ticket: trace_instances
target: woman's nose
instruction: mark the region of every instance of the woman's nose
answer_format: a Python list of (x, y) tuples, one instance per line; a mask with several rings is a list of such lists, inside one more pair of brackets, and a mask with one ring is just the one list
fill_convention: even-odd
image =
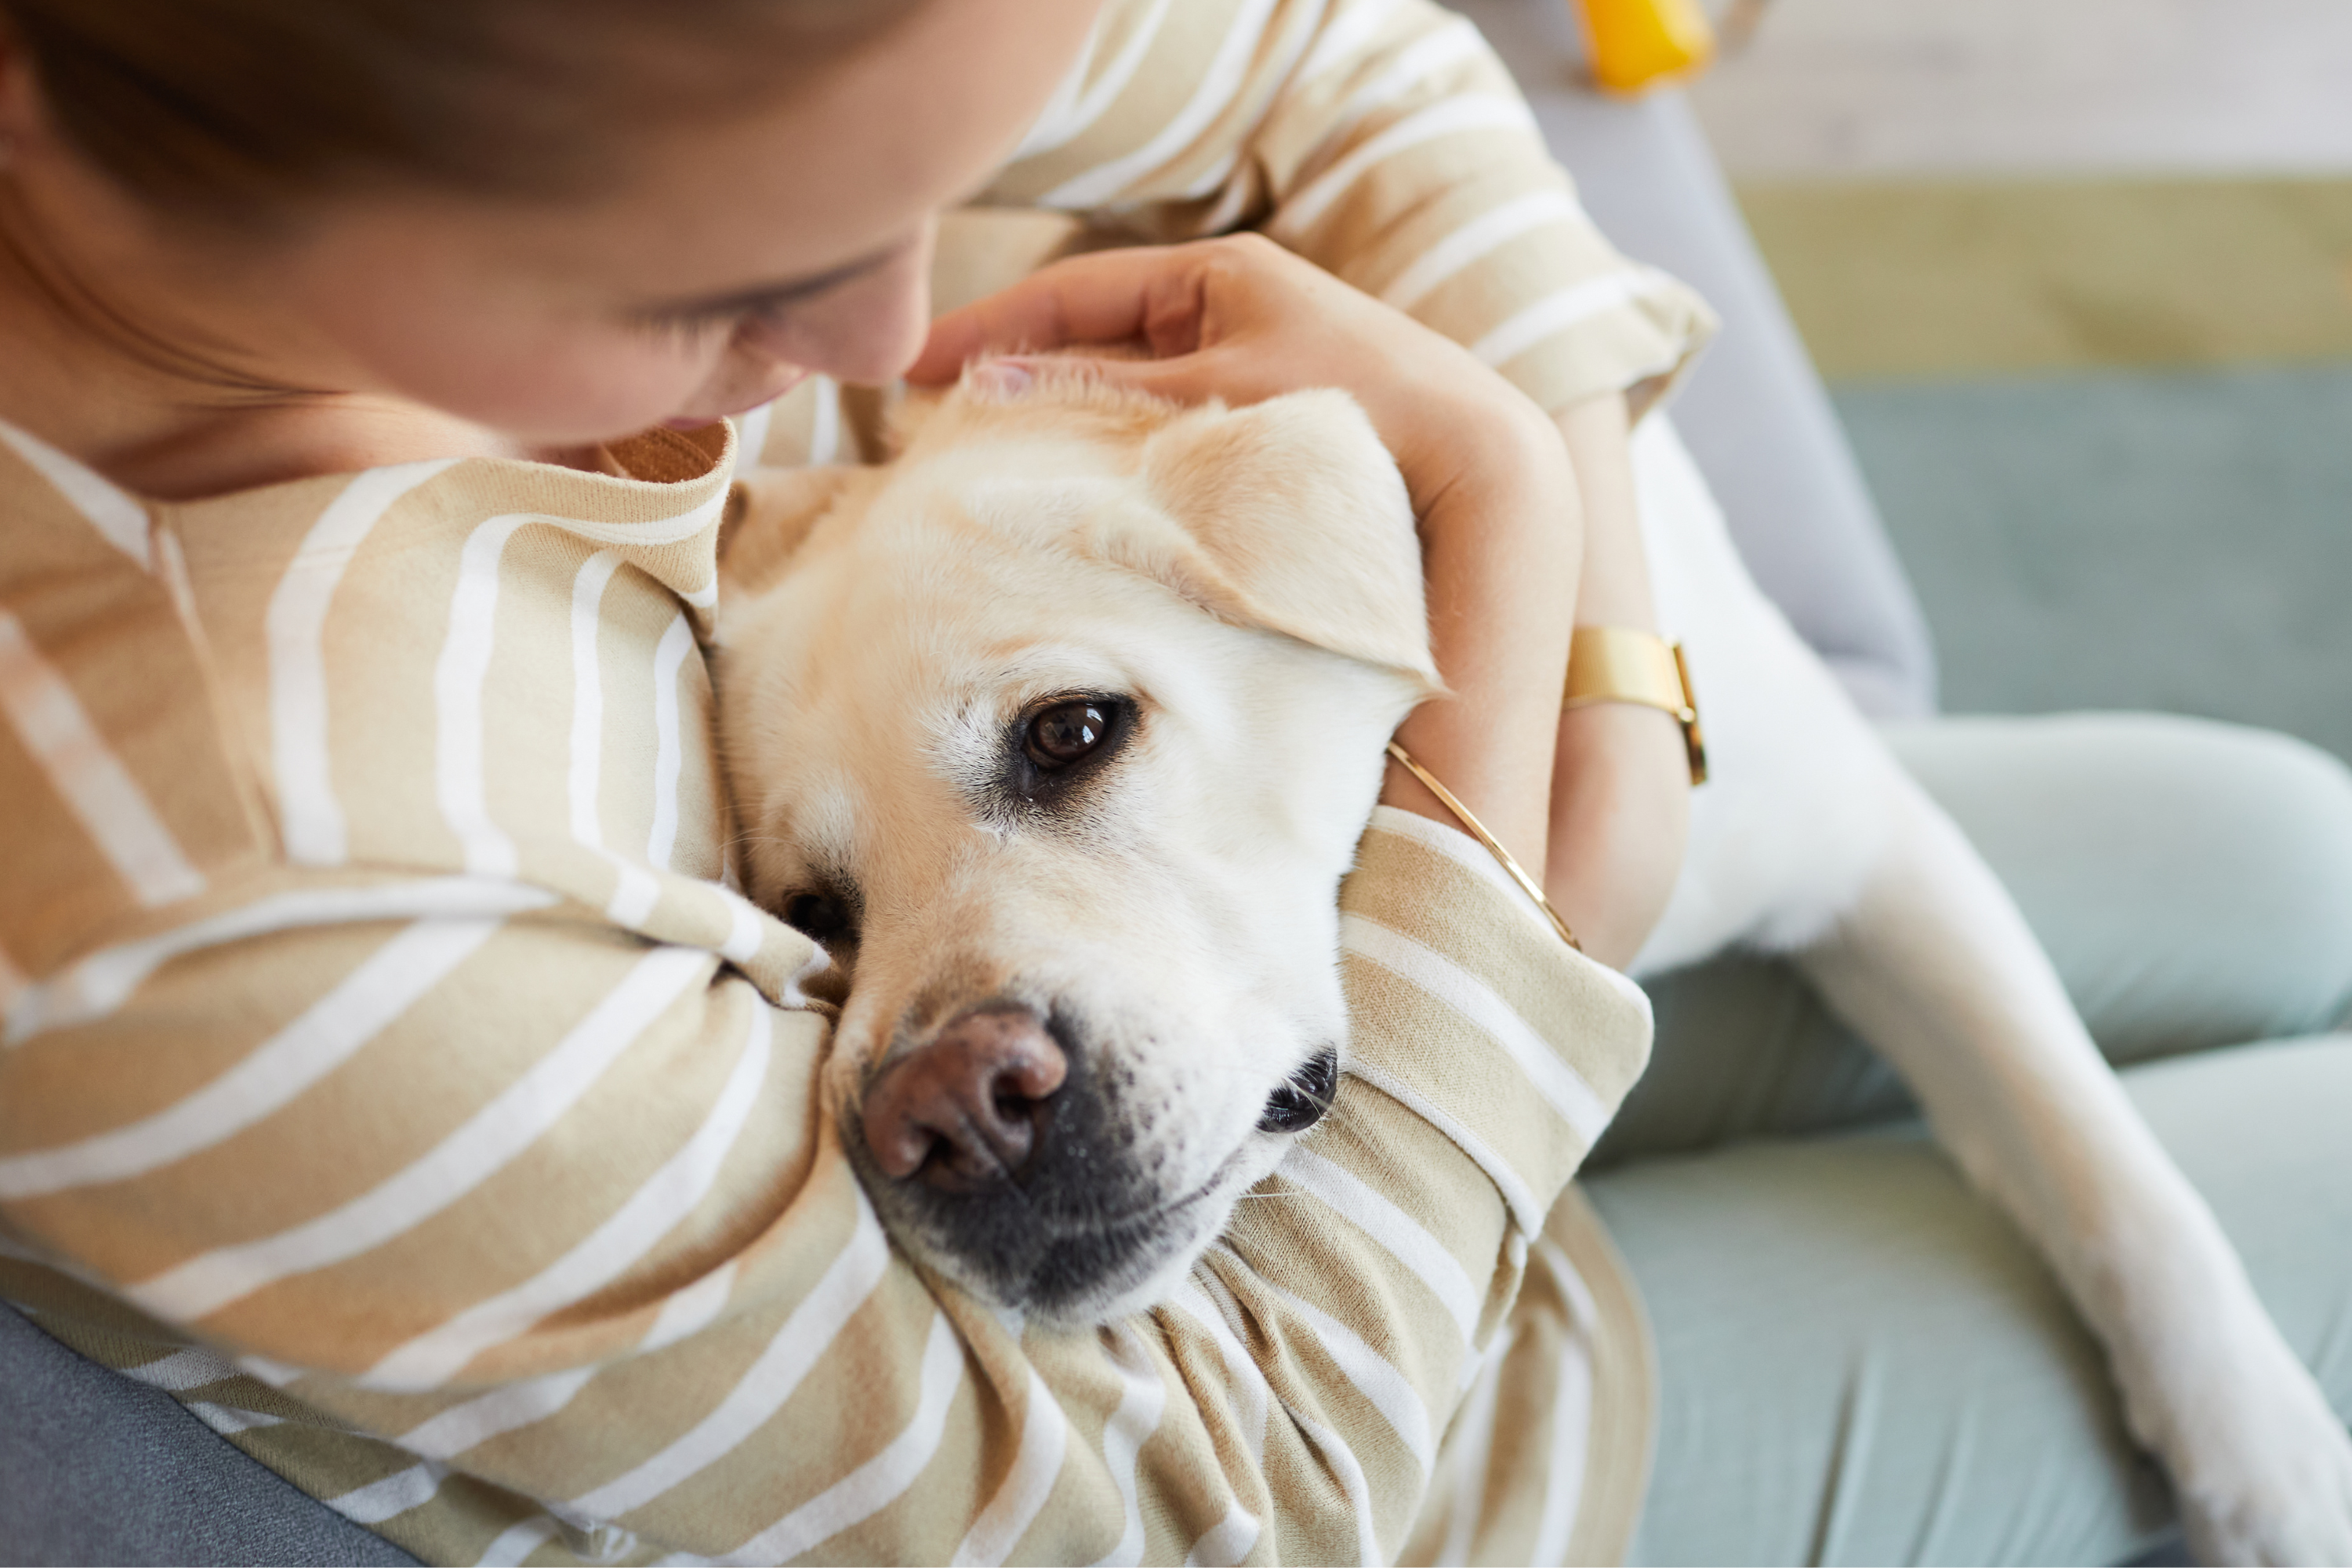
[(927, 221), (919, 234), (881, 264), (797, 310), (780, 357), (846, 384), (869, 385), (886, 384), (898, 377), (917, 356), (929, 331), (929, 279), (935, 226)]

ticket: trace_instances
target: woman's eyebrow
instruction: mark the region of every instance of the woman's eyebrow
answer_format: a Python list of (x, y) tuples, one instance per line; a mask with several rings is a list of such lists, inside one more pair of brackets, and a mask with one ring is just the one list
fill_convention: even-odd
[(904, 240), (868, 255), (807, 277), (716, 294), (661, 302), (646, 308), (647, 314), (709, 315), (756, 312), (817, 296), (887, 264), (904, 249)]

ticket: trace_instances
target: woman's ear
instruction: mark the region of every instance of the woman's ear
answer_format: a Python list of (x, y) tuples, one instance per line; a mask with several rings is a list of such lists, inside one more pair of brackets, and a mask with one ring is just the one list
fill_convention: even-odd
[(1341, 391), (1290, 394), (1235, 411), (1211, 406), (1179, 416), (1146, 440), (1141, 462), (1150, 499), (1180, 527), (1190, 548), (1161, 548), (1148, 570), (1223, 618), (1275, 630), (1335, 653), (1413, 676), (1433, 694), (1443, 687), (1431, 655), (1416, 524), (1402, 477), (1360, 406)]
[(825, 465), (793, 468), (764, 468), (750, 469), (732, 484), (719, 541), (720, 580), (729, 592), (753, 594), (774, 583), (814, 527), (853, 492), (877, 484), (882, 470), (856, 465)]

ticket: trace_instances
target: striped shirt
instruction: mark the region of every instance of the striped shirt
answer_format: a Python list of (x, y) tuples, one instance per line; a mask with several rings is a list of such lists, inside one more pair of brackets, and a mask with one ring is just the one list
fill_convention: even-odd
[[(656, 432), (612, 447), (609, 475), (486, 459), (411, 464), (171, 505), (132, 499), (26, 433), (0, 426), (0, 1292), (68, 1344), (159, 1387), (305, 1490), (430, 1561), (1594, 1561), (1622, 1551), (1640, 1498), (1649, 1378), (1637, 1308), (1598, 1227), (1565, 1184), (1645, 1058), (1649, 1014), (1631, 984), (1563, 949), (1468, 839), (1413, 816), (1381, 812), (1342, 894), (1352, 1061), (1339, 1100), (1164, 1307), (1090, 1334), (1050, 1334), (981, 1308), (889, 1247), (813, 1098), (828, 1020), (798, 989), (822, 955), (732, 889), (705, 653), (737, 434)], [(1419, 5), (1118, 4), (1003, 188), (1147, 233), (1259, 222), (1360, 281), (1414, 282), (1413, 305), (1523, 380), (1576, 395), (1670, 374), (1699, 329), (1657, 314), (1675, 291), (1626, 282), (1605, 310), (1509, 305), (1514, 217), (1386, 173), (1453, 135), (1414, 119), (1447, 100), (1512, 102), (1475, 43)], [(821, 388), (748, 421), (769, 458), (842, 456), (856, 404)], [(1441, 206), (1471, 240), (1397, 248), (1369, 273), (1317, 245), (1400, 233)], [(1549, 247), (1599, 246), (1572, 218)]]
[(1585, 216), (1509, 73), (1469, 21), (1425, 0), (1111, 0), (1089, 48), (982, 203), (1077, 213), (1115, 235), (1169, 241), (1251, 226), (1465, 345), (1554, 413), (1597, 392), (1630, 391), (1639, 412), (1691, 358), (1714, 325), (1706, 306), (1683, 284), (1619, 256)]
[[(1061, 252), (1117, 243), (1172, 242), (1254, 227), (1469, 348), (1553, 414), (1600, 393), (1622, 392), (1636, 416), (1653, 407), (1693, 362), (1717, 325), (1706, 302), (1676, 279), (1622, 257), (1588, 218), (1508, 71), (1469, 21), (1428, 0), (1109, 0), (1086, 49), (1005, 169), (944, 229), (933, 291), (941, 309), (963, 303)], [(879, 400), (818, 377), (745, 421), (746, 450), (771, 465), (871, 459), (880, 455)]]

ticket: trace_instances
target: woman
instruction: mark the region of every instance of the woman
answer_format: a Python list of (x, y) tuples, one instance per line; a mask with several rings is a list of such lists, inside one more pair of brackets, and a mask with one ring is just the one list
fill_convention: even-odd
[[(1392, 1092), (1350, 1085), (1316, 1146), (1376, 1207), (1253, 1205), (1186, 1301), (1093, 1338), (1030, 1334), (921, 1278), (886, 1247), (811, 1094), (825, 1023), (798, 989), (822, 954), (730, 890), (700, 657), (733, 440), (720, 418), (764, 405), (805, 374), (884, 381), (921, 346), (930, 215), (1003, 161), (1082, 44), (1089, 3), (705, 3), (652, 26), (634, 5), (115, 2), (0, 11), (0, 431), (9, 449), (0, 634), (18, 752), (7, 787), (9, 1056), (0, 1073), (7, 1295), (73, 1344), (171, 1385), (264, 1460), (421, 1555), (1097, 1556), (1391, 1555), (1406, 1542), (1469, 1362), (1515, 1297), (1528, 1355), (1575, 1332), (1573, 1263), (1528, 1265), (1528, 1243), (1587, 1145), (1491, 1030), (1427, 1027), (1393, 1004), (1359, 1006), (1353, 1052)], [(1244, 398), (1323, 384), (1355, 391), (1397, 453), (1422, 515), (1441, 667), (1456, 695), (1413, 716), (1400, 738), (1529, 865), (1609, 958), (1631, 955), (1672, 879), (1683, 759), (1663, 715), (1601, 711), (1565, 728), (1579, 782), (1554, 823), (1553, 727), (1585, 542), (1567, 451), (1546, 416), (1455, 346), (1266, 247), (1231, 244), (1075, 266), (1020, 298), (1089, 338), (1146, 337), (1173, 358), (1162, 391)], [(1374, 833), (1349, 892), (1522, 1018), (1612, 1105), (1646, 1051), (1647, 1012), (1623, 984), (1548, 936), (1509, 892), (1409, 837)], [(1585, 607), (1638, 621), (1645, 608), (1625, 510), (1601, 506)], [(1599, 1445), (1619, 1475), (1617, 1517), (1546, 1520), (1522, 1491), (1510, 1529), (1623, 1534), (1639, 1455)], [(1448, 808), (1401, 774), (1387, 800), (1454, 831)], [(1642, 832), (1612, 830), (1611, 794), (1658, 800)]]
[[(808, 945), (727, 899), (696, 648), (726, 467), (709, 417), (763, 402), (802, 371), (887, 377), (919, 338), (920, 215), (996, 165), (1077, 43), (1084, 7), (705, 4), (657, 34), (609, 6), (287, 5), (15, 3), (6, 68), (5, 363), (11, 716), (48, 769), (11, 774), (10, 1055), (0, 1058), (0, 1226), (27, 1250), (80, 1263), (144, 1321), (41, 1268), (6, 1265), (5, 1291), (91, 1355), (140, 1371), (341, 1510), (432, 1557), (713, 1550), (838, 1557), (1607, 1556), (1624, 1542), (1641, 1479), (1638, 1322), (1581, 1207), (1564, 1202), (1520, 1280), (1501, 1191), (1536, 1211), (1583, 1150), (1561, 1127), (1507, 1118), (1515, 1079), (1475, 1037), (1435, 1049), (1372, 999), (1358, 1008), (1358, 1050), (1421, 1096), (1412, 1110), (1353, 1084), (1316, 1144), (1409, 1225), (1378, 1236), (1313, 1219), (1313, 1195), (1249, 1206), (1200, 1298), (1082, 1345), (1027, 1336), (928, 1290), (878, 1247), (806, 1106), (822, 1020), (789, 1006)], [(1782, 973), (1738, 964), (1660, 988), (1674, 1044), (1590, 1189), (1633, 1258), (1664, 1342), (1660, 1476), (1637, 1547), (1663, 1560), (2101, 1555), (2158, 1522), (2088, 1351), (2034, 1264), (1924, 1145), (1899, 1138), (1767, 1142), (1659, 1161), (1741, 1133), (1811, 1132), (1902, 1109)], [(1595, 952), (1630, 953), (1672, 876), (1681, 761), (1671, 727), (1637, 710), (1586, 709), (1562, 725), (1559, 788), (1517, 746), (1545, 731), (1582, 524), (1580, 620), (1646, 616), (1621, 486), (1623, 408), (1690, 351), (1700, 316), (1668, 289), (1525, 346), (1507, 366), (1568, 435), (1573, 474), (1517, 403), (1433, 341), (1259, 249), (1223, 247), (1067, 268), (943, 329), (919, 370), (939, 376), (983, 342), (1150, 336), (1163, 390), (1240, 396), (1336, 381), (1371, 406), (1417, 486), (1454, 706), (1417, 714), (1404, 738), (1533, 864)], [(1450, 166), (1318, 195), (1318, 174), (1495, 86), (1493, 62), (1423, 7), (1232, 5), (1238, 55), (1202, 37), (1197, 79), (1134, 44), (1167, 6), (1113, 10), (992, 189), (1003, 201), (1123, 202), (1129, 225), (1189, 235), (1245, 220), (1469, 342), (1507, 340), (1577, 283), (1579, 221), (1506, 105)], [(2121, 723), (1927, 730), (1906, 751), (2037, 914), (2109, 1049), (2145, 1055), (2325, 1024), (2352, 985), (2321, 859), (2352, 859), (2341, 775), (2256, 743)], [(2326, 1088), (2345, 1071), (2342, 1042), (2203, 1058), (2136, 1077), (2159, 1128), (2221, 1206), (2255, 1269), (2326, 1233)], [(1641, 1035), (1572, 958), (1520, 947), (1492, 985), (1531, 1015), (1563, 994), (1590, 1009), (1558, 1047), (1613, 1100)], [(1520, 928), (1376, 832), (1350, 897), (1361, 915), (1402, 880), (1435, 911), (1413, 934), (1455, 962)], [(1430, 1479), (1469, 1338), (1398, 1258), (1443, 1235), (1460, 1295), (1518, 1291), (1507, 1360), (1489, 1360)], [(1087, 138), (1167, 86), (1159, 118), (1114, 128), (1160, 158), (1105, 181)], [(1223, 91), (1265, 106), (1254, 142), (1185, 114), (1233, 60)], [(1449, 274), (1410, 250), (1449, 229), (1516, 237)], [(790, 409), (748, 419), (779, 457), (824, 444)], [(176, 1342), (183, 1326), (240, 1352), (289, 1399)], [(121, 775), (57, 728), (60, 686)], [(1392, 777), (1390, 799), (1449, 828), (1431, 800)], [(2325, 1317), (2288, 1302), (2280, 1318), (2308, 1346)], [(2305, 1266), (2292, 1287), (2324, 1307), (2333, 1277)], [(1591, 1422), (1552, 1396), (1590, 1377)], [(315, 1426), (321, 1410), (400, 1447)]]

